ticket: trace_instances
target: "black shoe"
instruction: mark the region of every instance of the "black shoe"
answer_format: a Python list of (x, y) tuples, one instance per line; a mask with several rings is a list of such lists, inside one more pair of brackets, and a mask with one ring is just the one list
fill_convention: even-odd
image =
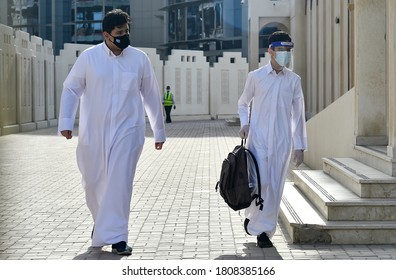
[(129, 247), (125, 241), (122, 241), (112, 245), (112, 253), (114, 253), (120, 255), (131, 255), (132, 251), (132, 248), (130, 246)]
[(248, 235), (252, 235), (248, 232), (248, 225), (250, 221), (250, 220), (246, 218), (244, 222), (244, 227), (245, 231)]
[(273, 243), (271, 241), (268, 237), (266, 233), (262, 233), (261, 235), (257, 236), (257, 246), (261, 248), (269, 248), (273, 247)]

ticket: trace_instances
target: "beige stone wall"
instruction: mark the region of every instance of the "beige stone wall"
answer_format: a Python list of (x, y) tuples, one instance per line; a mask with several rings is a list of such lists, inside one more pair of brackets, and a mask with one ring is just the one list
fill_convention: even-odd
[(13, 35), (13, 28), (0, 24), (0, 46), (1, 52), (0, 75), (1, 79), (0, 90), (0, 129), (1, 135), (20, 131), (17, 119), (17, 106), (16, 83), (17, 76), (16, 71), (16, 58), (15, 39)]
[[(5, 26), (0, 26), (1, 35), (0, 50), (1, 69), (0, 81), (1, 85), (0, 104), (1, 111), (0, 118), (1, 135), (23, 131), (38, 129), (56, 125), (59, 112), (59, 105), (64, 81), (79, 55), (91, 45), (73, 44), (65, 44), (58, 57), (53, 56), (52, 42), (44, 41), (40, 38), (18, 31), (14, 37), (14, 30)], [(191, 116), (217, 119), (218, 118), (237, 117), (237, 102), (243, 91), (249, 66), (245, 58), (238, 52), (225, 53), (214, 66), (210, 67), (202, 51), (196, 51), (174, 50), (167, 61), (161, 61), (155, 49), (141, 48), (149, 57), (154, 69), (161, 92), (169, 84), (175, 95), (177, 109), (172, 113), (176, 116)], [(268, 56), (260, 60), (260, 67), (268, 62)]]
[[(155, 49), (143, 48), (139, 48), (148, 55), (155, 71), (160, 90), (163, 91), (168, 84), (171, 88), (171, 91), (174, 92), (177, 109), (171, 113), (176, 116), (196, 116), (203, 115), (207, 117), (218, 118), (234, 117), (237, 116), (237, 101), (243, 90), (248, 70), (248, 65), (246, 60), (239, 52), (225, 53), (213, 67), (210, 67), (202, 51), (196, 51), (174, 50), (167, 61), (160, 60)], [(85, 45), (65, 44), (65, 48), (61, 51), (60, 55), (56, 57), (56, 88), (57, 104), (59, 103), (63, 82), (74, 63), (79, 53), (91, 45)], [(262, 62), (267, 63), (268, 59)]]
[(0, 135), (43, 128), (47, 127), (56, 123), (55, 117), (54, 70), (54, 60), (52, 44), (47, 41), (43, 42), (41, 38), (34, 36), (31, 37), (28, 33), (21, 31), (15, 31), (11, 28), (4, 25), (0, 25), (0, 47), (1, 51), (0, 76)]
[(219, 62), (215, 63), (214, 67), (210, 68), (210, 93), (211, 100), (210, 104), (211, 108), (210, 112), (212, 117), (215, 118), (231, 117), (237, 116), (237, 102), (244, 89), (245, 82), (248, 72), (248, 64), (245, 57), (244, 59), (240, 53), (236, 52), (225, 52), (221, 58), (219, 58)]
[(308, 149), (305, 153), (304, 161), (310, 168), (319, 170), (322, 169), (322, 158), (327, 157), (353, 157), (353, 148), (355, 117), (353, 109), (355, 101), (355, 91), (352, 89), (307, 122)]
[(45, 74), (44, 72), (45, 82), (45, 119), (49, 121), (49, 126), (55, 125), (57, 121), (56, 109), (55, 86), (55, 58), (53, 54), (53, 46), (52, 41), (44, 40), (44, 68)]
[(202, 51), (172, 50), (172, 53), (169, 57), (164, 66), (164, 83), (170, 86), (175, 98), (177, 108), (173, 113), (173, 115), (210, 115), (209, 102), (209, 65)]
[(308, 2), (306, 20), (306, 76), (307, 80), (306, 91), (306, 109), (311, 117), (325, 108), (353, 87), (353, 72), (350, 72), (353, 64), (353, 54), (350, 50), (354, 48), (354, 42), (349, 29), (352, 23), (353, 13), (349, 8), (348, 2), (343, 0), (325, 0), (317, 2), (315, 1)]
[[(355, 131), (357, 138), (357, 144), (370, 143), (367, 138), (387, 135), (387, 92), (386, 87), (387, 71), (386, 67), (387, 63), (386, 46), (386, 1), (376, 0), (357, 0), (355, 7), (355, 34), (356, 54), (355, 68), (356, 70), (355, 83), (357, 98), (356, 110), (357, 120)], [(371, 145), (378, 144), (387, 144), (385, 143), (371, 143)]]
[(388, 110), (389, 114), (388, 118), (389, 122), (388, 126), (389, 130), (388, 132), (389, 140), (387, 150), (388, 155), (393, 158), (396, 158), (396, 111), (395, 113), (396, 105), (396, 47), (395, 43), (396, 39), (396, 5), (395, 1), (387, 1), (386, 12), (387, 10), (386, 18), (388, 19), (386, 28), (387, 40), (387, 73), (388, 71), (387, 78), (387, 90), (389, 94)]
[(45, 86), (45, 59), (43, 41), (40, 37), (32, 36), (30, 39), (30, 48), (32, 52), (32, 91), (33, 101), (32, 99), (33, 107), (33, 121), (37, 124), (38, 128), (43, 128), (48, 127), (48, 123), (45, 119), (45, 113), (46, 105), (45, 101), (46, 97)]
[(35, 129), (35, 125), (36, 125), (33, 121), (33, 101), (32, 78), (33, 78), (32, 71), (32, 53), (30, 47), (30, 35), (25, 32), (17, 30), (15, 34), (16, 58), (17, 82), (17, 119), (20, 126), (20, 130), (23, 131)]
[[(396, 43), (396, 4), (394, 0), (385, 1), (377, 0), (356, 0), (347, 5), (342, 1), (324, 1), (313, 6), (308, 16), (307, 25), (308, 42), (307, 73), (308, 77), (307, 108), (315, 116), (308, 121), (309, 146), (314, 148), (307, 152), (307, 164), (317, 169), (320, 159), (323, 155), (334, 156), (357, 157), (361, 161), (391, 175), (395, 174), (393, 164), (395, 158), (396, 144), (396, 88), (395, 84), (396, 76)], [(364, 150), (359, 146), (375, 146), (387, 154), (376, 155)], [(344, 99), (344, 92), (352, 86), (354, 90), (353, 98)], [(332, 23), (329, 19), (337, 18), (338, 13), (340, 21)], [(328, 131), (336, 132), (329, 135)], [(348, 19), (345, 24), (342, 19)]]

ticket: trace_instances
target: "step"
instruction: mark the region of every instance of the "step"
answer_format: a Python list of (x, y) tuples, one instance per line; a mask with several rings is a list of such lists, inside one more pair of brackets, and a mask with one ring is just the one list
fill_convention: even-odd
[(232, 118), (230, 119), (226, 119), (225, 121), (227, 126), (240, 126), (240, 119), (238, 118)]
[(396, 164), (395, 160), (391, 157), (387, 155), (387, 145), (379, 146), (367, 146), (355, 145), (353, 151), (354, 158), (359, 161), (365, 164), (383, 172), (391, 176), (396, 176)]
[(304, 194), (326, 219), (332, 221), (373, 221), (377, 220), (388, 221), (396, 221), (396, 199), (392, 198), (370, 199), (361, 198), (351, 191), (339, 183), (321, 170), (293, 170), (295, 186)]
[(327, 221), (302, 194), (293, 183), (286, 183), (281, 203), (279, 218), (284, 225), (294, 243), (309, 244), (319, 243), (340, 244), (396, 244), (396, 222), (392, 221)]
[(354, 193), (363, 198), (396, 198), (396, 178), (388, 175), (378, 170), (368, 166), (352, 158), (323, 158), (323, 171), (328, 174), (343, 185), (353, 191)]

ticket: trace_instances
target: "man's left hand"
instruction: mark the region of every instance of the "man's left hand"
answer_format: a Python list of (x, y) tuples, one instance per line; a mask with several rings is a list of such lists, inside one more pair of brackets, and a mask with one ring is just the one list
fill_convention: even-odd
[(294, 151), (294, 155), (293, 162), (294, 162), (296, 167), (297, 167), (303, 162), (304, 158), (304, 151), (302, 150), (296, 150)]

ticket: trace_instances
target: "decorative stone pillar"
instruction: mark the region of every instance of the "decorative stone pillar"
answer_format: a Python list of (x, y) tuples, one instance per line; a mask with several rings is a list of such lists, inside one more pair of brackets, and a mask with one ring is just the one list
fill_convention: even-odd
[(307, 44), (306, 27), (307, 21), (306, 23), (305, 5), (304, 1), (292, 0), (291, 2), (290, 31), (292, 39), (295, 45), (294, 50), (293, 69), (296, 73), (300, 75), (302, 83), (303, 92), (306, 93), (307, 91), (306, 81), (307, 71), (307, 51), (306, 53)]
[(355, 5), (355, 43), (356, 49), (355, 63), (356, 115), (355, 133), (357, 145), (387, 145), (387, 115), (386, 64), (386, 1), (381, 0), (356, 0)]
[(0, 70), (1, 74), (0, 105), (0, 119), (1, 135), (4, 135), (19, 132), (19, 126), (17, 120), (17, 107), (16, 88), (17, 84), (16, 79), (17, 79), (16, 72), (16, 60), (15, 39), (13, 35), (13, 28), (0, 24), (0, 41), (1, 57)]
[(32, 80), (32, 51), (30, 47), (30, 37), (29, 33), (19, 30), (15, 30), (15, 41), (17, 68), (17, 120), (20, 127), (20, 131), (30, 131), (36, 129), (36, 125), (33, 121), (33, 104), (32, 97), (33, 99)]
[(395, 28), (396, 24), (396, 5), (394, 0), (386, 1), (386, 20), (387, 18), (386, 27), (387, 51), (387, 77), (388, 105), (388, 134), (389, 138), (388, 142), (387, 151), (388, 156), (394, 159), (396, 158), (396, 94), (396, 51), (395, 40), (396, 42), (396, 32)]
[(249, 0), (248, 17), (248, 41), (249, 39), (248, 48), (248, 55), (249, 71), (251, 71), (258, 68), (259, 40), (258, 42), (259, 35), (259, 18), (257, 17), (255, 12), (254, 11), (258, 8), (254, 5), (258, 4), (253, 0)]

